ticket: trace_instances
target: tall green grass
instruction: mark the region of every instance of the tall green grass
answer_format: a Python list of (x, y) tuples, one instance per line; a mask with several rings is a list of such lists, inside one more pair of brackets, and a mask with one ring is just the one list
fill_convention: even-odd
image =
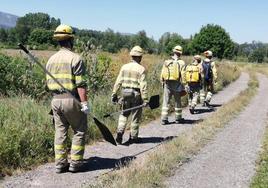
[[(29, 169), (38, 164), (46, 162), (53, 159), (53, 146), (54, 132), (50, 117), (48, 113), (50, 109), (50, 97), (40, 98), (45, 92), (45, 96), (48, 96), (44, 89), (44, 75), (37, 67), (33, 67), (33, 71), (29, 77), (23, 78), (29, 67), (28, 62), (22, 59), (16, 58), (15, 59), (5, 56), (0, 56), (0, 60), (11, 67), (8, 68), (0, 65), (0, 69), (6, 72), (0, 71), (2, 78), (0, 87), (0, 91), (3, 96), (0, 99), (0, 173), (10, 174), (18, 169)], [(119, 107), (111, 104), (110, 100), (111, 90), (115, 79), (121, 65), (128, 60), (128, 52), (120, 52), (120, 54), (102, 54), (102, 59), (101, 63), (105, 63), (108, 58), (112, 59), (108, 68), (109, 78), (109, 82), (103, 82), (105, 87), (98, 90), (94, 91), (94, 98), (90, 99), (92, 113), (107, 125), (112, 132), (115, 132), (117, 126), (118, 116), (114, 116), (103, 120), (103, 115), (107, 113), (119, 110)], [(159, 79), (162, 59), (158, 56), (146, 55), (143, 60), (142, 64), (148, 69), (148, 83), (150, 95), (161, 94), (162, 88)], [(234, 65), (219, 63), (219, 80), (217, 89), (220, 89), (238, 77), (241, 72)], [(90, 118), (89, 120), (89, 128), (87, 136), (87, 143), (91, 143), (101, 138), (101, 134)], [(143, 123), (160, 117), (160, 108), (152, 111), (148, 109), (144, 109), (143, 119)], [(183, 105), (187, 104), (186, 96), (183, 100)], [(89, 96), (93, 94), (93, 91), (89, 91)], [(12, 79), (7, 75), (13, 75)], [(68, 140), (69, 145), (70, 147), (70, 140)]]

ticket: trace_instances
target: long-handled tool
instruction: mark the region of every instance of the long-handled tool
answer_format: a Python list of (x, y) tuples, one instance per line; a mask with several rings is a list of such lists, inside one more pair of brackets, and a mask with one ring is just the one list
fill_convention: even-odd
[[(159, 95), (155, 95), (151, 97), (150, 96), (149, 104), (148, 104), (150, 108), (151, 109), (155, 109), (159, 107), (160, 106), (159, 99), (160, 98)], [(146, 107), (145, 104), (144, 104), (130, 108), (120, 111), (114, 112), (109, 114), (105, 114), (104, 117), (105, 118), (109, 117), (113, 115), (126, 112), (137, 109), (141, 108)]]
[[(66, 92), (80, 105), (81, 105), (79, 101), (73, 96), (71, 92), (64, 87), (51, 73), (34, 57), (22, 44), (18, 44), (18, 45), (30, 58), (33, 62), (40, 66), (40, 68), (54, 80), (62, 89)], [(117, 145), (114, 138), (112, 134), (107, 127), (96, 118), (93, 114), (89, 114), (90, 117), (93, 118), (94, 122), (97, 126), (102, 134), (104, 139), (108, 142), (116, 146)]]

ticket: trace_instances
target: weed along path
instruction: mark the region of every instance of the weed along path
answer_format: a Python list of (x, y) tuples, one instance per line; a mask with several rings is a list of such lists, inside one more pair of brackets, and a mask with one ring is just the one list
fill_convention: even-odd
[[(143, 139), (142, 143), (128, 146), (121, 146), (115, 147), (107, 143), (99, 142), (94, 145), (86, 147), (85, 156), (85, 172), (72, 174), (73, 173), (56, 174), (53, 163), (43, 165), (34, 170), (15, 176), (6, 178), (0, 186), (7, 187), (79, 187), (93, 183), (94, 185), (95, 178), (100, 176), (105, 173), (108, 173), (112, 170), (116, 169), (116, 166), (123, 165), (130, 160), (140, 158), (144, 155), (158, 146), (164, 141), (171, 139), (193, 127), (195, 123), (204, 119), (210, 115), (209, 111), (205, 108), (200, 107), (199, 114), (191, 115), (188, 111), (188, 109), (184, 109), (183, 113), (186, 123), (178, 125), (172, 124), (165, 126), (160, 125), (160, 119), (151, 122), (146, 126), (142, 127), (140, 130), (140, 135)], [(232, 83), (222, 91), (215, 95), (212, 102), (218, 108), (222, 104), (226, 103), (238, 95), (239, 93), (247, 88), (249, 77), (247, 73), (242, 73), (239, 79)], [(128, 134), (125, 134), (124, 140), (128, 140)]]
[(261, 144), (261, 140), (263, 135), (266, 124), (268, 109), (268, 102), (267, 98), (268, 88), (268, 79), (262, 75), (258, 75), (259, 83), (259, 87), (257, 95), (252, 100), (245, 110), (236, 118), (231, 121), (226, 127), (226, 128), (219, 133), (212, 142), (207, 145), (202, 151), (189, 162), (184, 165), (176, 171), (174, 176), (168, 179), (166, 183), (167, 187), (196, 188), (221, 188), (219, 187), (226, 188), (249, 187), (251, 179), (255, 172), (255, 164)]

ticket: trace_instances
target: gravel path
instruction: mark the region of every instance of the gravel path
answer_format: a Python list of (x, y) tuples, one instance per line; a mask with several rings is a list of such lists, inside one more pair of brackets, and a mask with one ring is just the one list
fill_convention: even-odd
[(230, 122), (224, 130), (217, 135), (214, 141), (201, 150), (199, 154), (192, 159), (192, 161), (184, 165), (176, 171), (174, 176), (168, 179), (166, 183), (167, 187), (194, 188), (232, 188), (249, 187), (250, 181), (255, 172), (255, 164), (261, 144), (261, 140), (264, 133), (267, 118), (268, 106), (267, 94), (268, 92), (268, 79), (262, 75), (257, 75), (260, 82), (260, 86), (257, 94), (250, 103), (248, 107), (235, 119)]
[[(87, 169), (82, 173), (70, 174), (72, 173), (55, 174), (54, 169), (54, 164), (51, 163), (43, 165), (34, 170), (15, 176), (7, 178), (2, 182), (2, 187), (80, 187), (86, 184), (94, 183), (95, 178), (114, 169), (120, 164), (123, 164), (129, 160), (141, 157), (147, 152), (155, 148), (164, 141), (175, 137), (182, 132), (191, 128), (197, 122), (205, 118), (211, 114), (207, 109), (200, 107), (200, 113), (193, 116), (194, 115), (189, 114), (188, 109), (184, 109), (183, 112), (184, 117), (187, 121), (187, 123), (179, 125), (173, 124), (161, 127), (159, 119), (151, 122), (146, 126), (141, 128), (140, 135), (143, 139), (143, 143), (139, 144), (134, 144), (130, 146), (121, 146), (115, 147), (109, 144), (103, 142), (99, 142), (95, 145), (86, 147), (85, 156)], [(220, 105), (225, 103), (239, 94), (241, 91), (246, 89), (249, 78), (248, 74), (242, 73), (239, 79), (213, 97), (212, 103), (219, 107)], [(126, 134), (124, 140), (128, 139), (128, 135)]]

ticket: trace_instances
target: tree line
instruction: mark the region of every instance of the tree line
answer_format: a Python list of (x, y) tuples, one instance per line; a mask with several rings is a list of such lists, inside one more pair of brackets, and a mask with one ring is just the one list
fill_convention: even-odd
[[(102, 31), (89, 30), (74, 28), (76, 35), (76, 47), (81, 49), (85, 45), (89, 47), (93, 45), (98, 48), (104, 51), (115, 53), (124, 48), (130, 49), (133, 45), (140, 45), (147, 53), (162, 54), (169, 54), (175, 45), (179, 44), (183, 47), (185, 55), (199, 54), (208, 49), (214, 52), (214, 55), (219, 58), (233, 59), (252, 62), (268, 62), (268, 45), (263, 43), (254, 41), (250, 43), (239, 44), (234, 42), (224, 28), (218, 25), (210, 24), (202, 27), (199, 32), (187, 39), (176, 33), (165, 32), (158, 41), (148, 37), (145, 31), (143, 30), (135, 34), (127, 34), (115, 32), (111, 29), (102, 32)], [(0, 47), (10, 48), (14, 48), (18, 42), (21, 42), (28, 45), (31, 49), (55, 49), (57, 45), (52, 36), (55, 29), (62, 21), (53, 17), (45, 13), (29, 13), (22, 17), (19, 17), (15, 27), (10, 29), (0, 29)]]

